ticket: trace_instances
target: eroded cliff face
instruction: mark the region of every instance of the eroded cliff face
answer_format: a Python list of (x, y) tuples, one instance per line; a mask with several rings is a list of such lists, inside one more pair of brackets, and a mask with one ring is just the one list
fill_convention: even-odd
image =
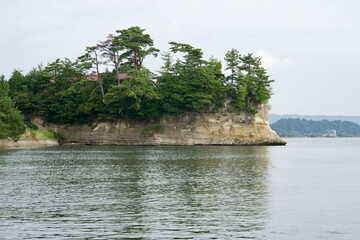
[(78, 144), (101, 145), (283, 145), (287, 143), (270, 129), (268, 122), (268, 112), (265, 107), (258, 114), (252, 115), (229, 113), (204, 114), (194, 113), (187, 113), (181, 116), (164, 116), (157, 122), (150, 122), (122, 120), (114, 122), (96, 122), (90, 125), (59, 125), (52, 124), (47, 126), (47, 128), (58, 132), (60, 136), (59, 142), (62, 144)]

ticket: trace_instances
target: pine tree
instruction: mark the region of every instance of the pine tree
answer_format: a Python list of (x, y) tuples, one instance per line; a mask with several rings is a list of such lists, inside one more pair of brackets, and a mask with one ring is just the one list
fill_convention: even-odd
[(16, 141), (20, 138), (21, 134), (24, 133), (26, 127), (24, 122), (24, 118), (20, 112), (20, 111), (16, 109), (14, 103), (8, 95), (9, 89), (8, 83), (4, 80), (4, 76), (0, 76), (0, 139), (9, 137)]

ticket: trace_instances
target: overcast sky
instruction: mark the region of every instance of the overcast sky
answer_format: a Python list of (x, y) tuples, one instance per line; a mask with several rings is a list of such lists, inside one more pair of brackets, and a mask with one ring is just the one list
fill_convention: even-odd
[[(226, 51), (235, 48), (244, 54), (251, 52), (263, 58), (263, 64), (274, 81), (273, 88), (275, 93), (271, 100), (272, 113), (285, 114), (295, 113), (299, 114), (360, 115), (360, 57), (360, 2), (349, 0), (253, 0), (249, 1), (237, 0), (71, 0), (0, 0), (0, 73), (8, 78), (14, 69), (19, 69), (26, 73), (33, 67), (66, 57), (74, 59), (84, 53), (84, 48), (104, 39), (110, 33), (136, 25), (146, 29), (154, 40), (155, 46), (163, 51), (169, 50), (168, 41), (188, 43), (196, 47), (202, 48), (206, 57), (213, 56), (221, 61)], [(151, 70), (158, 70), (161, 63), (160, 59), (148, 58), (145, 63)]]

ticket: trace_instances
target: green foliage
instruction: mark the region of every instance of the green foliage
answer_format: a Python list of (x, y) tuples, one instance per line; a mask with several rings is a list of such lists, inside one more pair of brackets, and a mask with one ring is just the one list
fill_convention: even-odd
[(49, 131), (35, 130), (31, 130), (31, 131), (35, 136), (35, 138), (40, 139), (44, 139), (59, 138), (58, 133), (55, 132), (50, 130)]
[(87, 66), (81, 65), (84, 64), (78, 61), (78, 60), (74, 62), (67, 58), (66, 58), (62, 60), (61, 59), (57, 59), (53, 62), (49, 63), (44, 69), (43, 72), (40, 68), (38, 72), (42, 72), (44, 74), (48, 74), (54, 82), (74, 82), (78, 79), (84, 76), (84, 69), (89, 66)]
[(206, 61), (202, 59), (202, 51), (187, 44), (171, 42), (172, 47), (171, 48), (172, 52), (185, 52), (184, 61), (178, 61), (174, 64), (171, 63), (170, 55), (165, 56), (166, 60), (165, 65), (162, 69), (161, 76), (158, 77), (158, 85), (159, 85), (162, 98), (163, 107), (165, 111), (174, 114), (180, 114), (186, 111), (205, 112), (210, 112), (219, 110), (223, 106), (224, 100), (224, 87), (221, 78), (221, 63), (213, 59)]
[(226, 68), (224, 69), (232, 71), (231, 72), (231, 76), (230, 74), (227, 78), (227, 80), (229, 80), (231, 84), (234, 84), (236, 77), (237, 72), (238, 74), (238, 70), (240, 63), (240, 56), (241, 56), (238, 50), (234, 49), (232, 49), (225, 54)]
[(97, 114), (96, 111), (103, 108), (101, 92), (97, 82), (82, 79), (85, 75), (79, 67), (78, 62), (73, 62), (66, 60), (57, 60), (50, 64), (43, 69), (34, 69), (24, 76), (18, 71), (14, 71), (9, 81), (11, 91), (11, 95), (15, 101), (18, 108), (28, 116), (33, 114), (42, 116), (46, 121), (65, 123), (82, 123), (90, 121)]
[(144, 30), (137, 26), (126, 29), (120, 30), (115, 31), (120, 35), (114, 36), (114, 45), (119, 47), (118, 48), (124, 51), (122, 53), (119, 58), (128, 60), (125, 64), (132, 67), (137, 70), (140, 70), (142, 67), (144, 58), (149, 55), (157, 56), (159, 50), (153, 47), (153, 41), (149, 34), (144, 34)]
[[(159, 50), (155, 48), (152, 38), (140, 26), (116, 31), (115, 35), (109, 34), (105, 40), (86, 48), (85, 53), (74, 61), (67, 59), (57, 59), (43, 67), (35, 68), (24, 76), (21, 71), (15, 70), (9, 80), (10, 96), (17, 106), (26, 116), (37, 115), (41, 117), (46, 121), (64, 123), (86, 123), (96, 119), (114, 120), (119, 119), (136, 119), (143, 120), (158, 119), (164, 114), (181, 114), (188, 111), (193, 112), (216, 112), (224, 108), (225, 103), (228, 111), (245, 111), (251, 113), (256, 113), (261, 105), (267, 102), (272, 95), (270, 86), (272, 82), (261, 64), (260, 58), (255, 57), (250, 54), (242, 56), (237, 50), (233, 49), (225, 54), (226, 68), (231, 74), (226, 76), (223, 72), (221, 62), (213, 58), (204, 61), (202, 49), (194, 47), (186, 43), (170, 42), (170, 51), (163, 55), (164, 64), (157, 76), (143, 66), (144, 59), (150, 55), (156, 56)], [(122, 82), (119, 78), (120, 71), (124, 71), (130, 76)], [(100, 73), (100, 67), (106, 65), (114, 68)], [(173, 62), (173, 54), (181, 57)]]
[(24, 122), (24, 118), (19, 110), (17, 110), (12, 100), (8, 95), (9, 89), (8, 83), (5, 81), (3, 76), (0, 76), (0, 139), (9, 137), (16, 141), (19, 139), (21, 134), (24, 133), (26, 127)]
[(55, 122), (68, 123), (84, 123), (89, 121), (94, 114), (95, 116), (95, 110), (97, 106), (101, 105), (101, 95), (99, 91), (96, 91), (97, 89), (96, 83), (92, 82), (89, 82), (85, 80), (81, 80), (67, 88), (67, 89), (57, 93), (54, 96), (54, 101), (50, 102), (47, 111), (42, 115), (45, 115), (49, 121)]
[(199, 48), (195, 48), (189, 44), (179, 43), (173, 41), (168, 43), (171, 45), (170, 49), (173, 53), (182, 52), (180, 53), (185, 53), (184, 59), (185, 61), (181, 63), (182, 65), (190, 67), (194, 67), (199, 66), (204, 63), (206, 63), (203, 59), (203, 53), (201, 49)]
[(16, 104), (19, 109), (23, 112), (26, 113), (31, 112), (35, 109), (34, 102), (34, 94), (32, 90), (33, 90), (31, 85), (27, 78), (18, 70), (14, 70), (9, 80), (9, 86), (10, 90), (9, 94)]
[(161, 66), (161, 71), (159, 72), (166, 73), (170, 73), (174, 72), (173, 60), (173, 56), (172, 56), (171, 52), (166, 52), (162, 54), (162, 59), (164, 63), (162, 67)]
[(30, 121), (29, 119), (25, 119), (25, 124), (28, 129), (33, 130), (38, 130), (38, 126)]
[(101, 57), (105, 60), (103, 61), (106, 65), (107, 64), (111, 63), (114, 67), (115, 69), (119, 67), (119, 64), (121, 60), (120, 55), (120, 51), (122, 50), (122, 46), (120, 45), (118, 41), (115, 41), (115, 37), (113, 34), (109, 34), (106, 39), (107, 40), (101, 41), (100, 40), (99, 48), (101, 51)]
[(2, 75), (0, 75), (0, 98), (4, 98), (4, 97), (8, 96), (9, 90), (9, 85), (6, 81), (4, 76)]
[(160, 98), (158, 89), (156, 87), (147, 76), (145, 71), (134, 70), (130, 73), (130, 77), (120, 85), (111, 87), (105, 96), (105, 100), (107, 113), (103, 114), (102, 117), (108, 119), (115, 118), (140, 119), (155, 119), (161, 117), (161, 111), (159, 103)]
[(266, 73), (266, 71), (261, 65), (261, 59), (258, 57), (253, 57), (252, 54), (247, 54), (247, 55), (239, 57), (240, 61), (240, 65), (238, 67), (239, 71), (237, 72), (236, 85), (237, 96), (235, 98), (235, 107), (243, 111), (247, 111), (254, 114), (258, 112), (260, 106), (265, 103), (270, 99), (272, 93), (271, 92), (270, 84), (273, 82)]

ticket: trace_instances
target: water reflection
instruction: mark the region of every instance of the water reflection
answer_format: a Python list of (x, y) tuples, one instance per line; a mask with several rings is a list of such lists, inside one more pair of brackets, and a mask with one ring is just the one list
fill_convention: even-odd
[(268, 147), (208, 147), (82, 147), (41, 149), (9, 152), (6, 156), (0, 155), (0, 172), (9, 172), (2, 179), (2, 189), (12, 189), (4, 193), (0, 205), (0, 239), (13, 238), (65, 237), (76, 238), (96, 237), (100, 239), (145, 237), (154, 239), (179, 237), (195, 239), (249, 237), (261, 238), (261, 230), (265, 227), (268, 217)]

